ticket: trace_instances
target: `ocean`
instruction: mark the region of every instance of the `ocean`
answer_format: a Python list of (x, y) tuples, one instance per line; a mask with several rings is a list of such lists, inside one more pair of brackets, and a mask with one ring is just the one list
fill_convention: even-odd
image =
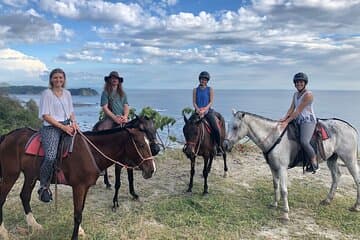
[[(222, 114), (227, 122), (231, 119), (232, 113), (232, 109), (245, 111), (253, 113), (276, 120), (281, 118), (289, 108), (294, 90), (215, 90), (214, 109)], [(173, 135), (181, 142), (183, 141), (182, 128), (184, 124), (183, 118), (180, 111), (186, 107), (192, 107), (192, 89), (184, 90), (148, 90), (128, 89), (126, 91), (130, 107), (135, 108), (138, 114), (142, 108), (148, 106), (157, 110), (160, 114), (172, 117), (176, 119), (176, 124), (170, 128), (171, 135)], [(337, 91), (313, 90), (314, 98), (314, 110), (318, 118), (331, 118), (335, 117), (345, 120), (354, 126), (355, 128), (360, 129), (360, 113), (356, 110), (360, 100), (360, 91)], [(91, 130), (92, 126), (97, 122), (100, 110), (100, 95), (98, 96), (73, 96), (76, 117), (82, 131)], [(38, 104), (40, 95), (11, 95), (21, 101), (27, 101), (33, 98)], [(168, 134), (164, 132), (161, 135)]]

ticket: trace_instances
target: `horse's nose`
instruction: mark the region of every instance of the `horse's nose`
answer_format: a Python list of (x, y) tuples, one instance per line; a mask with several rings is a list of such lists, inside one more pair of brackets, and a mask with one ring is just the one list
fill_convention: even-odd
[(227, 139), (225, 139), (223, 143), (223, 149), (228, 152), (230, 152), (232, 150), (233, 144), (231, 144), (231, 142)]
[(151, 147), (150, 145), (152, 155), (154, 156), (158, 154), (160, 150), (160, 149), (159, 145), (155, 143), (151, 143)]
[(192, 149), (192, 148), (187, 145), (187, 147), (186, 145), (183, 149), (183, 151), (188, 158), (192, 158), (196, 155), (195, 154)]

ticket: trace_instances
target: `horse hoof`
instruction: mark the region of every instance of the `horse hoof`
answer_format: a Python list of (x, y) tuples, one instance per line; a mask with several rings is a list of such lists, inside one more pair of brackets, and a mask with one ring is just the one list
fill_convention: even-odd
[(330, 205), (331, 201), (329, 199), (325, 199), (321, 201), (320, 204), (321, 205), (325, 206)]
[(288, 214), (286, 214), (282, 215), (282, 216), (278, 218), (280, 222), (284, 224), (288, 224), (290, 220), (288, 216)]
[(111, 190), (112, 189), (112, 185), (110, 184), (108, 185), (106, 185), (106, 189)]
[(228, 174), (226, 173), (228, 172), (224, 172), (223, 177), (224, 178), (226, 178)]
[(185, 195), (190, 196), (192, 196), (192, 191), (190, 190), (191, 191), (187, 190), (185, 193)]
[(139, 200), (139, 196), (137, 195), (133, 195), (132, 197), (134, 198), (131, 198), (135, 201), (138, 201)]
[(358, 206), (351, 206), (353, 207), (349, 208), (350, 211), (355, 212), (360, 212), (360, 207)]
[(85, 232), (81, 226), (80, 224), (79, 228), (78, 233), (79, 236), (84, 237), (85, 237), (86, 233), (85, 235)]
[(276, 209), (278, 207), (277, 204), (271, 203), (268, 205), (268, 208), (272, 209)]

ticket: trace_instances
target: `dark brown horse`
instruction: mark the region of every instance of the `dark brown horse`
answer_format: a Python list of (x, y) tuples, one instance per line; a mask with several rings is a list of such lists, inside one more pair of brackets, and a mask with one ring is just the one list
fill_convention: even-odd
[[(210, 172), (212, 164), (213, 159), (216, 155), (216, 145), (215, 141), (208, 130), (209, 128), (204, 118), (200, 118), (198, 114), (194, 114), (188, 119), (184, 116), (185, 126), (183, 127), (183, 131), (185, 138), (186, 142), (184, 146), (183, 151), (187, 157), (191, 160), (190, 182), (188, 187), (187, 192), (192, 192), (193, 183), (193, 179), (195, 171), (195, 158), (198, 156), (202, 156), (204, 160), (203, 174), (204, 180), (204, 189), (203, 193), (204, 195), (208, 193), (208, 189), (207, 178)], [(218, 113), (216, 113), (220, 126), (220, 131), (221, 145), (223, 142), (226, 134), (224, 118)], [(222, 155), (224, 162), (224, 175), (225, 177), (228, 170), (226, 160), (226, 154), (225, 151)]]
[[(150, 142), (150, 146), (151, 152), (153, 156), (157, 155), (160, 150), (160, 148), (157, 142), (156, 131), (153, 120), (145, 116), (136, 116), (134, 119), (124, 125), (125, 128), (135, 128), (145, 133)], [(118, 165), (115, 165), (115, 191), (113, 199), (113, 206), (112, 208), (114, 212), (118, 206), (119, 208), (118, 199), (118, 193), (121, 186), (121, 178), (120, 178), (122, 166)], [(111, 119), (106, 119), (96, 123), (93, 128), (93, 131), (97, 131), (109, 129), (120, 126), (115, 123)], [(135, 200), (139, 198), (139, 196), (135, 192), (134, 188), (134, 184), (133, 169), (127, 168), (128, 179), (129, 187), (129, 191)], [(111, 185), (109, 181), (107, 170), (105, 170), (104, 183), (106, 187), (110, 189)]]
[[(115, 162), (131, 168), (140, 168), (145, 179), (150, 178), (156, 169), (154, 160), (151, 154), (148, 140), (143, 132), (136, 129), (128, 129), (119, 128), (115, 129), (97, 132), (88, 132), (76, 134), (72, 153), (61, 161), (59, 165), (63, 172), (68, 184), (72, 187), (73, 191), (74, 217), (74, 226), (72, 235), (72, 239), (78, 239), (78, 234), (84, 233), (81, 227), (82, 215), (86, 197), (89, 187), (95, 184), (99, 176), (100, 171), (104, 170)], [(25, 146), (28, 140), (36, 131), (28, 128), (23, 128), (15, 130), (0, 138), (0, 199), (0, 235), (7, 240), (8, 233), (3, 224), (3, 206), (9, 192), (18, 178), (21, 172), (24, 174), (24, 183), (20, 195), (22, 203), (26, 216), (27, 223), (34, 228), (41, 228), (33, 216), (30, 204), (31, 194), (36, 183), (39, 177), (39, 170), (41, 159), (25, 154)]]

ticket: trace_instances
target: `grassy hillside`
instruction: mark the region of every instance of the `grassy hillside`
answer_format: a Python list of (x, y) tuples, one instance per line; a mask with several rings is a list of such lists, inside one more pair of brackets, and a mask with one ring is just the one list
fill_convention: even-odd
[[(82, 226), (87, 234), (86, 239), (112, 240), (117, 239), (360, 239), (360, 213), (354, 213), (347, 210), (355, 201), (354, 185), (346, 170), (333, 205), (320, 207), (319, 202), (326, 196), (330, 181), (330, 176), (324, 164), (321, 165), (322, 169), (318, 174), (303, 175), (301, 168), (289, 171), (289, 185), (290, 223), (284, 224), (278, 220), (281, 212), (279, 209), (272, 209), (268, 207), (273, 197), (271, 173), (260, 152), (253, 145), (248, 145), (228, 155), (229, 175), (223, 178), (223, 161), (218, 157), (214, 162), (212, 171), (209, 176), (209, 196), (202, 196), (203, 182), (201, 175), (203, 165), (200, 157), (197, 161), (193, 192), (191, 195), (185, 193), (189, 179), (190, 163), (180, 150), (169, 150), (157, 157), (157, 172), (150, 180), (143, 180), (139, 172), (135, 172), (135, 188), (140, 197), (139, 201), (132, 200), (129, 194), (125, 170), (122, 175), (123, 184), (120, 193), (120, 206), (116, 212), (111, 211), (113, 191), (106, 190), (101, 179), (90, 189), (84, 210)], [(59, 240), (70, 238), (73, 225), (72, 195), (70, 186), (59, 186), (58, 207), (56, 211), (54, 201), (49, 205), (40, 202), (34, 190), (32, 202), (33, 212), (38, 221), (45, 229), (41, 232), (30, 232), (26, 225), (19, 197), (21, 179), (18, 180), (17, 189), (11, 191), (4, 209), (4, 222), (14, 239)], [(109, 168), (112, 179), (113, 181), (113, 168)]]

